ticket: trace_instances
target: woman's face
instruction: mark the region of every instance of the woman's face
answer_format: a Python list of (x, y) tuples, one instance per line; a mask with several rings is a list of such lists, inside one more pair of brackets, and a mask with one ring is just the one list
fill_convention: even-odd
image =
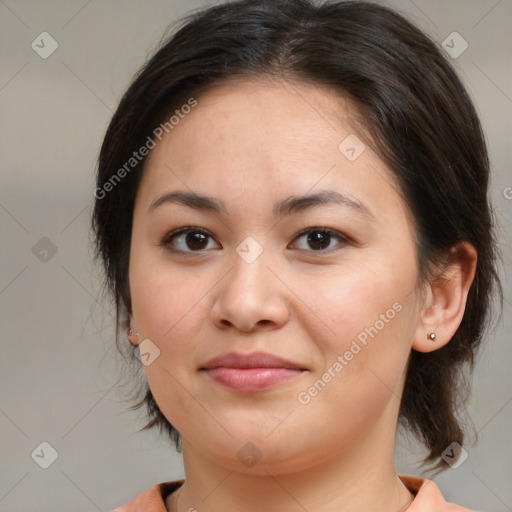
[[(242, 81), (213, 89), (198, 98), (196, 104), (151, 151), (137, 194), (133, 222), (129, 274), (134, 324), (139, 333), (145, 373), (151, 390), (163, 414), (182, 434), (183, 444), (200, 456), (234, 471), (276, 474), (299, 470), (328, 459), (363, 449), (391, 453), (405, 369), (419, 319), (414, 233), (406, 207), (390, 172), (381, 160), (358, 139), (351, 122), (358, 114), (353, 105), (328, 90), (290, 83)], [(232, 353), (244, 355), (260, 351), (289, 361), (280, 368), (233, 369), (237, 362), (224, 361), (224, 368), (210, 369), (212, 358)], [(196, 200), (164, 196), (176, 193), (210, 197)], [(186, 227), (190, 230), (169, 236), (172, 231)]]

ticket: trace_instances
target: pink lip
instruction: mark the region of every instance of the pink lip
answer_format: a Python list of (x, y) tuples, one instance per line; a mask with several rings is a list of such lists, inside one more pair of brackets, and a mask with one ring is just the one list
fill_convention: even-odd
[(231, 389), (245, 392), (264, 390), (289, 381), (302, 374), (306, 370), (299, 365), (268, 353), (256, 352), (251, 354), (229, 353), (210, 360), (201, 370), (217, 383)]

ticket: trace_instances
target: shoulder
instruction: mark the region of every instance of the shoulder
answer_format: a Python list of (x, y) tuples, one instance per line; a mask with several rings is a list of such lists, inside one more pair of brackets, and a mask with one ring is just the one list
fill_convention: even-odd
[(184, 483), (184, 479), (182, 479), (177, 481), (158, 483), (154, 485), (147, 491), (140, 494), (133, 500), (113, 510), (112, 512), (167, 512), (164, 499), (177, 489)]
[(442, 495), (440, 490), (436, 484), (430, 480), (415, 476), (407, 475), (398, 475), (406, 486), (416, 497), (409, 507), (405, 512), (430, 512), (435, 509), (438, 512), (477, 512), (470, 509), (451, 503), (446, 502)]
[[(430, 512), (435, 509), (438, 512), (476, 512), (467, 508), (446, 502), (436, 484), (432, 481), (420, 477), (408, 475), (399, 475), (400, 479), (415, 496), (414, 500), (408, 508), (403, 512)], [(135, 499), (111, 512), (166, 512), (165, 498), (177, 489), (184, 483), (184, 479), (176, 481), (159, 483), (154, 485), (146, 492), (142, 493)]]

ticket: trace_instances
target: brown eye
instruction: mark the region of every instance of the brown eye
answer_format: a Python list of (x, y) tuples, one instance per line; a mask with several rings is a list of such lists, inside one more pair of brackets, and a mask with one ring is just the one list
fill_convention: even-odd
[(205, 249), (212, 249), (210, 240), (214, 241), (212, 237), (208, 232), (201, 228), (191, 227), (183, 227), (185, 228), (180, 228), (166, 235), (160, 244), (167, 247), (171, 250), (177, 252), (204, 252)]
[(307, 234), (307, 242), (312, 248), (321, 250), (326, 248), (330, 245), (331, 237), (329, 233), (317, 231), (315, 232), (311, 232)]
[(206, 235), (202, 233), (196, 232), (190, 232), (185, 235), (185, 243), (188, 248), (195, 250), (200, 249), (204, 249), (207, 245), (208, 240)]
[(337, 246), (344, 245), (348, 242), (348, 239), (340, 233), (327, 228), (309, 228), (300, 232), (295, 241), (303, 239), (303, 241), (298, 248), (302, 250), (306, 250), (316, 252), (329, 252), (336, 249)]

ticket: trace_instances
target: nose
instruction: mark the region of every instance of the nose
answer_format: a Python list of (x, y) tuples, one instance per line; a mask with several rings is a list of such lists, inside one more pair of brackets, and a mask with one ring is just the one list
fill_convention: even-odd
[(283, 284), (269, 268), (267, 259), (262, 255), (250, 264), (237, 254), (234, 259), (234, 265), (218, 285), (216, 298), (211, 313), (214, 324), (221, 329), (233, 328), (245, 332), (250, 332), (262, 329), (272, 330), (281, 327), (288, 321), (289, 311), (286, 296), (286, 288)]

